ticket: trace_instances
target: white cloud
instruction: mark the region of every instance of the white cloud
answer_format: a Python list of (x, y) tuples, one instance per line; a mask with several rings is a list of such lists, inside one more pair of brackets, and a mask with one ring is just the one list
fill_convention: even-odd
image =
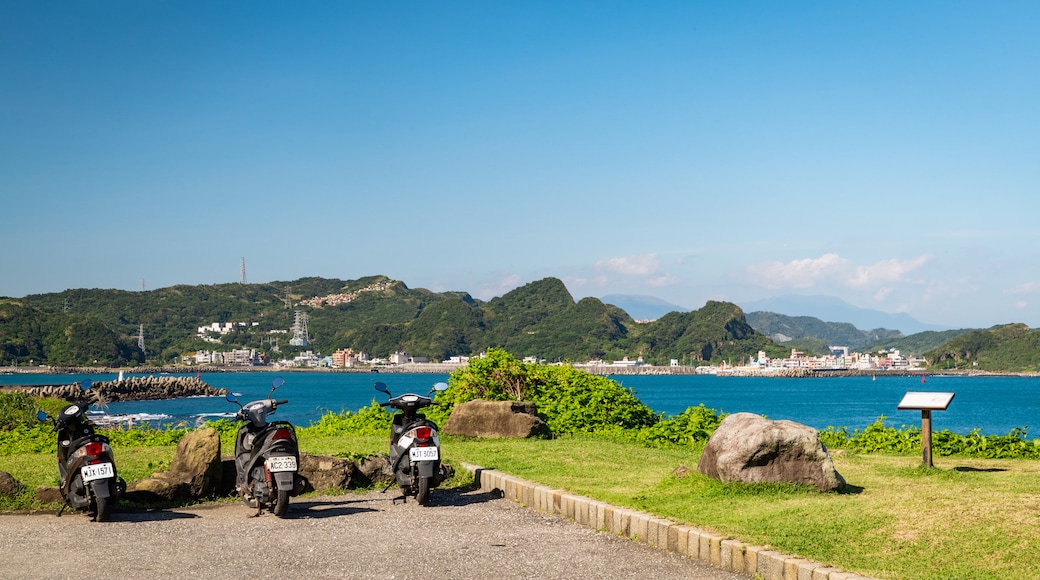
[(495, 297), (500, 296), (516, 288), (520, 285), (522, 278), (516, 274), (508, 274), (496, 281), (484, 284), (482, 284), (478, 291), (473, 293), (476, 298), (483, 300), (489, 300)]
[(835, 253), (828, 253), (816, 258), (800, 259), (785, 263), (779, 262), (766, 262), (749, 266), (746, 271), (751, 282), (767, 288), (780, 289), (806, 289), (825, 284), (844, 286), (850, 288), (875, 289), (875, 299), (882, 300), (893, 291), (892, 284), (906, 281), (906, 275), (924, 265), (933, 259), (933, 255), (927, 254), (909, 260), (889, 259), (880, 261), (870, 265), (856, 265)]
[(858, 287), (877, 286), (902, 280), (906, 274), (924, 265), (932, 259), (932, 255), (926, 254), (913, 259), (905, 261), (896, 259), (883, 260), (872, 265), (856, 267), (855, 272), (847, 281), (847, 285), (854, 288)]
[(1040, 283), (1034, 282), (1027, 282), (1006, 290), (1003, 292), (1006, 295), (1029, 294), (1037, 292), (1040, 288)]
[(598, 271), (616, 272), (627, 275), (640, 276), (647, 276), (656, 273), (660, 267), (660, 262), (657, 255), (652, 253), (639, 255), (604, 259), (597, 262), (595, 266)]
[(809, 288), (826, 279), (832, 279), (848, 268), (848, 261), (833, 253), (829, 253), (817, 258), (810, 258), (792, 261), (787, 263), (775, 262), (767, 262), (749, 266), (746, 270), (752, 282), (768, 288)]
[(652, 287), (662, 287), (671, 285), (677, 282), (677, 278), (669, 274), (665, 274), (660, 276), (659, 276), (646, 280), (646, 285)]

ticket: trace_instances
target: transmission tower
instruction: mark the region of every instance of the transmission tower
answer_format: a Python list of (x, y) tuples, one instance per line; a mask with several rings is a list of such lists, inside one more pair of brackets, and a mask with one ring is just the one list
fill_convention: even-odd
[(243, 256), (241, 259), (241, 267), (240, 284), (246, 284), (246, 266), (245, 259)]
[(145, 290), (145, 280), (143, 277), (140, 282), (140, 289), (143, 293)]
[(143, 324), (141, 324), (139, 328), (138, 345), (139, 349), (144, 353), (145, 351), (145, 344), (144, 339)]
[(307, 326), (308, 318), (307, 314), (299, 311), (295, 311), (295, 319), (292, 330), (293, 330), (293, 337), (290, 341), (290, 345), (295, 346), (307, 346), (309, 343), (309, 339)]

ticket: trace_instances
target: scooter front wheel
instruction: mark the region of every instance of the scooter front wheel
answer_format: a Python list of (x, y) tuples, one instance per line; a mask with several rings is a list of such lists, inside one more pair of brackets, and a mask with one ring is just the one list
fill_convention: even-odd
[(283, 517), (286, 515), (289, 503), (289, 490), (277, 490), (276, 501), (273, 508), (273, 514), (279, 517)]

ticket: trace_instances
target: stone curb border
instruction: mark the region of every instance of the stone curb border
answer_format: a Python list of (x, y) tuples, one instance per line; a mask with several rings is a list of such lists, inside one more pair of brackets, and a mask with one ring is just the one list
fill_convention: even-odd
[(567, 518), (592, 529), (617, 534), (659, 549), (706, 562), (713, 566), (732, 572), (756, 574), (764, 580), (874, 580), (869, 578), (805, 559), (785, 555), (761, 546), (753, 546), (686, 525), (679, 524), (636, 510), (613, 506), (606, 503), (527, 481), (501, 472), (463, 463), (463, 467), (474, 473), (474, 481), (484, 493), (499, 489), (505, 498), (539, 511)]

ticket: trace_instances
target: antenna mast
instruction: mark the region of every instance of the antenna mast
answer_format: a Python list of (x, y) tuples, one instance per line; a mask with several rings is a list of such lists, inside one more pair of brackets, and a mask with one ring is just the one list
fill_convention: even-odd
[(240, 284), (246, 284), (246, 266), (245, 259), (243, 256), (241, 259), (241, 267)]
[(144, 353), (145, 352), (145, 348), (143, 328), (143, 324), (141, 324), (139, 328), (138, 345), (139, 349)]

